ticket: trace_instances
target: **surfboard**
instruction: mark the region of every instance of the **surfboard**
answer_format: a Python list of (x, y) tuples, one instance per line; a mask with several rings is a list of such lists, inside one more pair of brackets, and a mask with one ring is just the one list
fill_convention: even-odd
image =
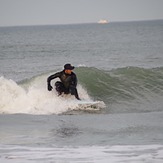
[(77, 106), (78, 104), (78, 109), (83, 110), (99, 110), (105, 107), (105, 105), (103, 101), (93, 101), (79, 100), (80, 101), (76, 101)]

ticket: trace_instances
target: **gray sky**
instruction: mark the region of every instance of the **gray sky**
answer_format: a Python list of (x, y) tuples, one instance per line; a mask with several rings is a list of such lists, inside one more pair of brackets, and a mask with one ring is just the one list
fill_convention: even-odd
[(102, 19), (106, 19), (109, 21), (127, 21), (140, 20), (159, 19), (163, 19), (163, 0), (0, 0), (0, 26), (28, 25), (53, 24), (62, 24), (81, 23), (96, 22)]

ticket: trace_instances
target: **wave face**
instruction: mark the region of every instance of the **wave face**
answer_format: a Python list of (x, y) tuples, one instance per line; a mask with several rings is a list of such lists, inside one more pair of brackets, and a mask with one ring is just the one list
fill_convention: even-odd
[(77, 74), (79, 75), (79, 79), (82, 84), (87, 90), (89, 95), (97, 100), (102, 100), (107, 104), (109, 113), (118, 112), (136, 112), (157, 111), (161, 111), (163, 110), (162, 106), (163, 102), (162, 103), (163, 87), (163, 67), (157, 68), (149, 69), (134, 67), (130, 67), (120, 68), (109, 71), (105, 71), (94, 68), (83, 67), (77, 70)]
[[(87, 100), (100, 101), (106, 103), (106, 108), (100, 110), (100, 113), (118, 113), (142, 112), (157, 111), (162, 111), (163, 101), (162, 102), (163, 88), (163, 68), (146, 69), (142, 68), (132, 67), (120, 68), (109, 71), (100, 70), (96, 68), (80, 67), (75, 70), (78, 77), (79, 83), (78, 88), (79, 94), (82, 99)], [(17, 83), (12, 80), (9, 80), (3, 77), (0, 77), (1, 96), (0, 107), (0, 113), (5, 113), (12, 114), (16, 113), (39, 114), (59, 114), (67, 112), (74, 110), (81, 110), (78, 105), (74, 97), (58, 97), (55, 91), (47, 92), (46, 79), (51, 74), (44, 74), (31, 78), (33, 79), (27, 79)], [(99, 108), (104, 108), (104, 104), (100, 104)], [(86, 111), (90, 112), (90, 107), (87, 111), (87, 108)], [(54, 84), (55, 80), (51, 83)]]

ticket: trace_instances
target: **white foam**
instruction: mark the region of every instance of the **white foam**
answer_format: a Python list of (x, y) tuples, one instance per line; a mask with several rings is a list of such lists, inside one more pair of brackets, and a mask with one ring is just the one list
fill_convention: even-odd
[(16, 163), (21, 162), (54, 162), (52, 161), (59, 162), (86, 162), (113, 163), (117, 163), (121, 162), (126, 163), (126, 162), (133, 163), (142, 163), (146, 162), (151, 163), (162, 163), (163, 159), (163, 146), (161, 145), (146, 145), (114, 146), (92, 146), (70, 147), (59, 147), (61, 148), (53, 147), (46, 148), (38, 147), (34, 147), (12, 146), (2, 145), (4, 146), (0, 146), (0, 150), (2, 151), (1, 157), (1, 161), (4, 163), (11, 161)]
[(88, 67), (84, 64), (80, 64), (76, 67)]
[[(46, 78), (48, 76), (40, 76), (28, 82), (21, 86), (12, 80), (5, 79), (4, 77), (0, 77), (0, 88), (1, 92), (0, 93), (1, 97), (0, 106), (0, 113), (6, 113), (10, 114), (17, 113), (38, 114), (59, 114), (65, 112), (69, 110), (74, 110), (78, 108), (79, 108), (79, 104), (75, 101), (77, 101), (74, 96), (58, 97), (55, 91), (51, 91), (51, 92), (47, 91)], [(88, 94), (85, 89), (84, 90), (80, 84), (78, 88), (79, 95), (81, 99), (87, 100), (91, 100)]]

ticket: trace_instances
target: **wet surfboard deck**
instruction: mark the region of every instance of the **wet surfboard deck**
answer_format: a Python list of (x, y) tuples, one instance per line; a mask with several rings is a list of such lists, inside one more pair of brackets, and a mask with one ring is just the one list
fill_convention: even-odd
[(101, 109), (105, 107), (105, 105), (103, 101), (91, 101), (79, 100), (75, 102), (78, 106), (78, 108), (80, 108), (82, 110), (86, 109), (86, 110), (90, 109), (94, 109), (95, 110), (96, 109), (97, 110)]

